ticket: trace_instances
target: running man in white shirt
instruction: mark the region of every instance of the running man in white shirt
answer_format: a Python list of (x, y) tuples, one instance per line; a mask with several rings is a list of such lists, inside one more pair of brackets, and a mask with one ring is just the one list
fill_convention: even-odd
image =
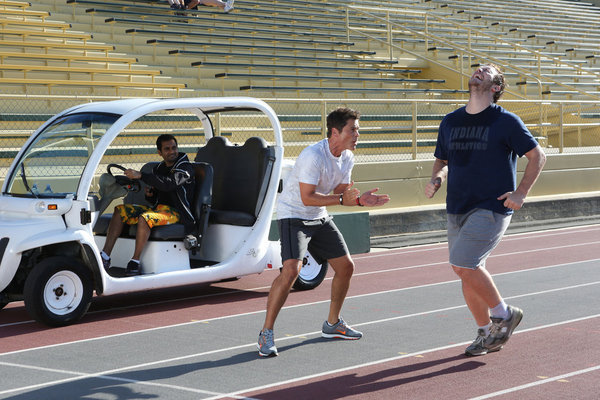
[(354, 163), (354, 152), (359, 136), (359, 112), (346, 108), (338, 108), (330, 113), (327, 118), (327, 138), (304, 149), (299, 156), (279, 198), (277, 208), (278, 223), (281, 241), (281, 251), (283, 263), (281, 274), (274, 280), (268, 296), (266, 318), (258, 339), (259, 355), (265, 357), (278, 355), (274, 340), (273, 330), (275, 321), (302, 267), (302, 259), (308, 249), (327, 261), (335, 272), (332, 283), (330, 308), (327, 320), (323, 323), (322, 336), (327, 338), (358, 339), (362, 338), (362, 333), (353, 329), (344, 322), (339, 315), (348, 290), (354, 269), (354, 265), (343, 237), (327, 212), (326, 205), (361, 206), (378, 206), (389, 202), (389, 196), (385, 194), (374, 194), (379, 189), (373, 189), (365, 192), (361, 195), (359, 190), (353, 187), (351, 173)]

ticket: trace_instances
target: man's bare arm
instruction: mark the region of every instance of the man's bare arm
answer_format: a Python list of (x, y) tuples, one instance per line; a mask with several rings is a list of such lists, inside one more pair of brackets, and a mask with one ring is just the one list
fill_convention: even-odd
[(448, 164), (446, 160), (441, 160), (436, 158), (433, 165), (432, 172), (432, 176), (431, 180), (427, 184), (424, 189), (426, 197), (432, 198), (441, 186), (441, 185), (446, 179), (448, 171)]
[(535, 183), (541, 172), (546, 160), (546, 156), (539, 145), (534, 148), (525, 154), (525, 158), (529, 159), (520, 183), (514, 192), (508, 192), (498, 197), (498, 200), (504, 200), (504, 206), (515, 210), (519, 210), (523, 206), (525, 198)]

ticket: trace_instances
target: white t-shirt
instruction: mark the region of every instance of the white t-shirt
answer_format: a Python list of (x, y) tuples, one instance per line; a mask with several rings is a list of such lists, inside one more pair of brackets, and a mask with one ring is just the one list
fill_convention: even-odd
[(328, 216), (326, 206), (307, 206), (303, 204), (300, 193), (299, 182), (316, 185), (316, 192), (323, 194), (329, 194), (340, 184), (349, 184), (351, 180), (351, 173), (354, 163), (354, 154), (349, 150), (344, 150), (339, 157), (332, 156), (327, 138), (305, 148), (298, 157), (290, 174), (285, 180), (283, 190), (279, 197), (277, 209), (277, 219), (296, 218), (310, 220), (319, 219)]

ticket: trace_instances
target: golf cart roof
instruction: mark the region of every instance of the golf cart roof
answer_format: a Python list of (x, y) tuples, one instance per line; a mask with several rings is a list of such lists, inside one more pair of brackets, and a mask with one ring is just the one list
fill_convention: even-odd
[(131, 112), (144, 114), (155, 111), (172, 109), (191, 108), (198, 109), (206, 114), (224, 110), (235, 110), (254, 109), (261, 110), (268, 114), (272, 111), (268, 105), (260, 100), (248, 97), (208, 97), (206, 98), (183, 98), (169, 99), (139, 98), (87, 103), (79, 105), (65, 111), (64, 114), (86, 112), (98, 112), (124, 115)]

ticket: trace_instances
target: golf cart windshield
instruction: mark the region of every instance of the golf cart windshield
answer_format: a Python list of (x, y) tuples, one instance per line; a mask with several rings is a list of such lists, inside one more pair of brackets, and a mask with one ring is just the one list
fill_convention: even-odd
[(118, 119), (120, 115), (100, 113), (80, 113), (60, 117), (38, 134), (21, 156), (16, 166), (8, 178), (8, 183), (5, 194), (29, 197), (66, 197), (70, 194), (76, 193), (81, 175), (89, 158), (97, 144), (110, 126)]

